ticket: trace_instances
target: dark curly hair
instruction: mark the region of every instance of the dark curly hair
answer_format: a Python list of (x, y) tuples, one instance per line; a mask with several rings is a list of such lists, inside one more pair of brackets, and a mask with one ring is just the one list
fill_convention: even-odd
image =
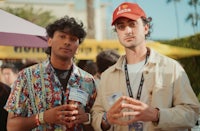
[[(78, 21), (75, 19), (76, 18), (70, 17), (66, 15), (65, 17), (64, 15), (64, 17), (60, 19), (55, 21), (55, 22), (50, 24), (46, 27), (47, 37), (53, 38), (53, 36), (55, 32), (56, 31), (60, 31), (68, 33), (68, 34), (73, 35), (79, 38), (79, 44), (81, 44), (84, 40), (87, 34), (84, 28), (83, 22), (82, 21)], [(45, 52), (45, 53), (50, 55), (51, 53), (51, 47), (48, 47)]]
[(145, 36), (146, 40), (149, 36), (150, 38), (150, 35), (152, 31), (152, 26), (154, 25), (151, 24), (152, 18), (150, 17), (146, 18), (142, 17), (143, 24), (146, 25), (146, 23), (149, 27), (149, 30), (147, 34)]

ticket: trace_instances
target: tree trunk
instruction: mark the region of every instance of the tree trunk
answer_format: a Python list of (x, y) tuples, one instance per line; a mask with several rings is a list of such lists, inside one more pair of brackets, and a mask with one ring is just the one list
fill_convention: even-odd
[(87, 22), (88, 26), (87, 24), (88, 28), (87, 33), (87, 38), (89, 38), (94, 39), (95, 37), (95, 32), (94, 17), (94, 2), (93, 4), (94, 0), (87, 0)]

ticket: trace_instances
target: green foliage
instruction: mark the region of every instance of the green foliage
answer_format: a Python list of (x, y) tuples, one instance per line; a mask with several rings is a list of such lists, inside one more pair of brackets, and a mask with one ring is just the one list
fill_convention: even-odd
[(179, 59), (179, 61), (183, 66), (189, 78), (194, 91), (197, 96), (200, 95), (200, 79), (199, 81), (200, 77), (200, 56), (194, 56), (196, 57), (191, 57), (187, 58)]
[(52, 15), (51, 11), (43, 11), (41, 8), (36, 10), (31, 6), (29, 5), (24, 5), (26, 6), (16, 8), (6, 7), (3, 9), (15, 15), (25, 19), (31, 22), (41, 26), (44, 27), (48, 25), (48, 24), (54, 20), (55, 20), (56, 17)]
[[(193, 56), (195, 57), (183, 58), (178, 60), (183, 66), (189, 78), (193, 89), (195, 93), (198, 97), (199, 101), (200, 101), (200, 69), (200, 56)], [(171, 45), (182, 47), (196, 49), (200, 50), (200, 34), (197, 34), (192, 36), (179, 39), (171, 40), (160, 40), (159, 42)]]
[(170, 44), (168, 45), (173, 45), (181, 47), (196, 49), (200, 50), (200, 33), (192, 36), (191, 36), (178, 39), (170, 40), (160, 40), (161, 43)]

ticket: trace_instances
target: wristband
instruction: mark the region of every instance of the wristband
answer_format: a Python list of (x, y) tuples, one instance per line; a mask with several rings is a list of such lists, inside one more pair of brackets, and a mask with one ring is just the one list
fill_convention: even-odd
[(106, 131), (110, 129), (111, 127), (111, 125), (108, 121), (107, 117), (107, 113), (105, 111), (102, 117), (101, 128), (103, 131)]
[(41, 124), (45, 124), (44, 117), (44, 112), (40, 112), (42, 113), (39, 113), (38, 118), (39, 116), (39, 123)]
[(154, 108), (157, 109), (158, 113), (157, 111), (157, 116), (158, 120), (157, 121), (153, 121), (154, 126), (157, 126), (159, 122), (160, 118), (160, 109), (158, 108)]
[(107, 119), (107, 113), (106, 112), (104, 113), (102, 118), (107, 125), (110, 125)]
[(90, 113), (86, 113), (88, 116), (88, 121), (83, 123), (85, 125), (87, 125), (91, 123), (91, 117)]
[(36, 114), (35, 119), (37, 127), (38, 126), (40, 125), (39, 116), (39, 114)]

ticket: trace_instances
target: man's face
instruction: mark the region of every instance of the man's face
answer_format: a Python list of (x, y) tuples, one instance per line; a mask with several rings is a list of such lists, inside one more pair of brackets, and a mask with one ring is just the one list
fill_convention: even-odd
[(2, 71), (1, 76), (2, 74), (2, 82), (10, 86), (17, 78), (17, 73), (15, 73), (11, 70), (13, 69), (8, 68), (4, 68)]
[(141, 18), (140, 18), (136, 20), (132, 20), (127, 18), (121, 17), (123, 18), (118, 18), (115, 23), (115, 28), (120, 42), (123, 46), (127, 48), (131, 48), (135, 47), (139, 45), (145, 41), (145, 36), (148, 32), (148, 26), (143, 24), (143, 22)]
[(65, 60), (73, 58), (76, 52), (79, 45), (79, 41), (78, 37), (59, 31), (56, 31), (54, 34), (53, 38), (50, 38), (48, 42), (48, 44), (51, 48), (51, 57), (54, 57), (58, 59), (62, 59)]

